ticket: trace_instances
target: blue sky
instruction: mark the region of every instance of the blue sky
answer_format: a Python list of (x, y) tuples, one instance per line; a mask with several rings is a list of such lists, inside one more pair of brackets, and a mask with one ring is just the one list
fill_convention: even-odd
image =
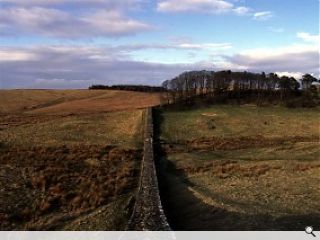
[(319, 0), (141, 0), (0, 0), (0, 88), (85, 88), (94, 83), (111, 84), (127, 83), (134, 84), (159, 84), (164, 80), (171, 78), (183, 71), (199, 69), (216, 70), (226, 69), (237, 70), (276, 72), (280, 75), (285, 74), (298, 78), (307, 72), (319, 77)]

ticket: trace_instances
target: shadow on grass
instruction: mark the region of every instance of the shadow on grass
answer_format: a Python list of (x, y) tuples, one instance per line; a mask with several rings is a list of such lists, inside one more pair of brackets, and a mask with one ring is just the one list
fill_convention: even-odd
[(154, 110), (154, 143), (155, 155), (161, 198), (165, 213), (172, 229), (177, 230), (220, 231), (253, 231), (257, 230), (264, 231), (270, 230), (281, 231), (303, 231), (305, 227), (310, 225), (315, 227), (320, 225), (320, 216), (318, 213), (301, 215), (288, 215), (283, 217), (275, 218), (270, 215), (264, 214), (248, 214), (228, 211), (224, 209), (206, 204), (200, 199), (195, 197), (190, 188), (194, 186), (183, 172), (177, 170), (174, 164), (167, 160), (166, 152), (161, 146), (160, 131), (160, 127), (163, 120), (160, 107)]

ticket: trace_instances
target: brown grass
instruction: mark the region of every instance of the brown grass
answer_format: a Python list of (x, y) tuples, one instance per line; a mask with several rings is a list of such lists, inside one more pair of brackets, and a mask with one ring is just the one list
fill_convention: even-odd
[[(247, 106), (214, 105), (204, 109), (196, 109), (185, 111), (163, 111), (163, 117), (164, 119), (161, 128), (162, 136), (165, 141), (174, 143), (179, 142), (183, 142), (195, 140), (196, 141), (202, 138), (206, 139), (215, 138), (226, 138), (255, 137), (262, 136), (266, 138), (308, 137), (312, 136), (319, 137), (320, 135), (319, 123), (320, 113), (319, 108), (308, 109), (306, 108), (292, 109), (276, 106), (256, 108), (252, 108)], [(209, 117), (208, 114), (216, 114), (216, 116)], [(207, 116), (202, 116), (204, 112)]]
[(79, 115), (71, 115), (63, 116), (57, 115), (53, 116), (41, 115), (15, 115), (11, 114), (0, 116), (0, 142), (11, 145), (34, 146), (54, 146), (62, 143), (75, 145), (76, 144), (111, 144), (134, 147), (138, 147), (141, 142), (141, 126), (143, 110), (133, 110), (122, 112), (113, 112), (101, 114)]
[(114, 111), (132, 109), (143, 108), (160, 104), (160, 94), (156, 93), (148, 93), (124, 91), (106, 90), (0, 90), (0, 113), (17, 113), (40, 114), (57, 115), (66, 114), (97, 113)]
[[(77, 147), (71, 147), (63, 146), (46, 148), (42, 147), (26, 148), (3, 148), (0, 153), (0, 210), (2, 221), (0, 221), (0, 230), (7, 230), (20, 229), (33, 230), (57, 229), (67, 219), (73, 219), (83, 213), (90, 211), (114, 201), (119, 196), (131, 192), (136, 186), (136, 159), (140, 157), (140, 153), (134, 150), (117, 148), (109, 146), (88, 146), (82, 145)], [(50, 217), (50, 224), (45, 224)]]
[[(142, 144), (142, 124), (143, 112), (142, 108), (159, 103), (158, 94), (152, 94), (135, 92), (87, 90), (0, 90), (0, 230), (56, 230), (60, 229), (77, 230), (91, 229), (100, 230), (125, 230), (131, 210), (127, 205), (137, 187), (138, 180), (137, 176), (141, 159), (140, 151)], [(78, 219), (87, 219), (96, 224), (84, 223), (78, 224)]]
[(319, 161), (306, 162), (285, 160), (251, 161), (217, 160), (212, 162), (208, 162), (199, 167), (175, 165), (171, 162), (167, 171), (167, 183), (165, 191), (168, 207), (167, 211), (174, 224), (175, 230), (236, 230), (240, 231), (249, 230), (295, 230), (302, 229), (307, 225), (319, 225), (320, 193), (319, 183), (320, 169)]
[(167, 160), (163, 165), (164, 185), (163, 197), (167, 213), (174, 230), (236, 230), (240, 231), (249, 230), (299, 230), (308, 225), (319, 225), (320, 207), (320, 197), (319, 178), (320, 174), (319, 129), (319, 109), (288, 109), (281, 107), (265, 107), (261, 108), (246, 106), (215, 105), (206, 109), (196, 109), (188, 111), (164, 111), (161, 129), (161, 144), (164, 155), (162, 161)]

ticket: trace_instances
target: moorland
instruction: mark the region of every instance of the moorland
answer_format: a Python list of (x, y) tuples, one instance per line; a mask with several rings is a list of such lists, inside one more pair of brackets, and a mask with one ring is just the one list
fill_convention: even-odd
[(138, 86), (112, 86), (94, 85), (88, 90), (0, 90), (0, 230), (126, 230), (133, 210), (139, 186), (143, 144), (143, 128), (146, 108), (153, 107), (154, 135), (154, 153), (161, 198), (165, 213), (173, 230), (300, 230), (307, 226), (320, 224), (320, 189), (319, 112), (320, 100), (319, 81), (309, 74), (305, 74), (300, 82), (291, 77), (279, 77), (275, 74), (222, 71), (193, 71), (184, 73), (163, 83), (162, 87)]
[(141, 159), (142, 139), (142, 123), (145, 107), (159, 104), (159, 95), (139, 92), (87, 90), (0, 90), (0, 230), (125, 230), (131, 211), (134, 193), (137, 187)]

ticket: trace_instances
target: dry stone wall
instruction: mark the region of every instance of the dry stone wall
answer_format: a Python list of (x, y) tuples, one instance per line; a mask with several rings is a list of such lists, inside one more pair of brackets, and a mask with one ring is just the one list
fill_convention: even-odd
[(160, 197), (157, 177), (155, 164), (154, 160), (153, 139), (153, 129), (152, 108), (148, 108), (145, 115), (144, 138), (143, 160), (142, 164), (140, 180), (138, 194), (137, 192), (136, 202), (134, 207), (132, 216), (129, 223), (129, 230), (144, 231), (169, 231), (170, 228), (163, 210)]

